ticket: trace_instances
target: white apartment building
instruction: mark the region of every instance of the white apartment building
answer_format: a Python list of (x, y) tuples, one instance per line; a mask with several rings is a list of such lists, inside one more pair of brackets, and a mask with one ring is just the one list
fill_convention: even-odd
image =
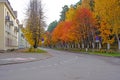
[(21, 49), (30, 47), (29, 43), (27, 42), (24, 36), (22, 31), (23, 25), (19, 25), (19, 29), (18, 38), (18, 48)]
[(0, 0), (0, 50), (16, 49), (18, 48), (18, 27), (19, 23), (17, 19), (17, 13), (15, 10), (14, 12), (8, 0)]

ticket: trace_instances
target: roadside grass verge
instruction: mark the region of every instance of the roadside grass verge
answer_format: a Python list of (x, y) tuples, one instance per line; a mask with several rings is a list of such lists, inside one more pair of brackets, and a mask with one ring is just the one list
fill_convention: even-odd
[(31, 48), (28, 48), (28, 50), (27, 48), (25, 52), (28, 53), (47, 53), (47, 52), (41, 49), (36, 48), (38, 49)]
[(103, 49), (99, 50), (94, 50), (90, 49), (86, 52), (86, 50), (84, 49), (71, 48), (69, 49), (61, 48), (57, 49), (59, 48), (54, 48), (55, 50), (59, 50), (72, 52), (79, 53), (84, 53), (82, 54), (86, 53), (85, 54), (96, 55), (104, 56), (109, 57), (120, 57), (120, 52), (119, 51), (111, 50), (107, 50)]
[(41, 49), (36, 48), (38, 49), (30, 48), (25, 48), (27, 49), (23, 49), (17, 50), (17, 52), (24, 53), (31, 53), (42, 54), (40, 53), (44, 54), (42, 53), (47, 53), (47, 52)]
[(110, 57), (120, 57), (120, 53), (118, 52), (109, 53), (109, 52), (104, 53), (96, 52), (90, 52), (87, 54), (98, 55)]

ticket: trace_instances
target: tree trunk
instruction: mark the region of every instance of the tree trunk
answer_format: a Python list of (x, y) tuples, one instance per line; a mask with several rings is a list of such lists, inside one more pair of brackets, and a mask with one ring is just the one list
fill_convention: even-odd
[(108, 42), (107, 44), (107, 50), (111, 49), (110, 48), (110, 44)]
[(84, 43), (82, 43), (82, 49), (84, 49)]
[(75, 44), (75, 48), (78, 48), (78, 46), (76, 42)]
[(99, 44), (99, 49), (103, 48), (102, 47), (100, 41)]
[(35, 48), (39, 47), (38, 46), (36, 39), (33, 47)]
[(72, 42), (72, 48), (74, 48), (74, 44)]
[(80, 48), (80, 44), (78, 42), (78, 48)]
[(118, 48), (120, 51), (120, 39), (117, 33), (116, 32), (116, 36), (118, 44)]
[(69, 49), (69, 44), (67, 44), (67, 49)]
[(92, 46), (93, 50), (95, 47), (95, 43), (93, 41)]
[(118, 48), (120, 51), (120, 39), (118, 42)]

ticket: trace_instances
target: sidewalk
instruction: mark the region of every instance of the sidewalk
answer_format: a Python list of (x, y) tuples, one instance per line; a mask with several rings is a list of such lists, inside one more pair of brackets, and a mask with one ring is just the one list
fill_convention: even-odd
[(49, 55), (41, 54), (27, 53), (18, 53), (12, 52), (14, 53), (0, 53), (0, 66), (6, 65), (15, 64), (23, 63), (37, 61), (47, 59), (51, 57), (52, 57), (52, 56), (48, 54)]

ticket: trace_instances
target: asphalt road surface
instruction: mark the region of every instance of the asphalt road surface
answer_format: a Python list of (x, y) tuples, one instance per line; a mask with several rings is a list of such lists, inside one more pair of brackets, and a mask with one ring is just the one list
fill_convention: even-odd
[(17, 64), (10, 65), (0, 66), (0, 80), (120, 80), (120, 60), (119, 58), (105, 57), (97, 56), (93, 55), (81, 54), (72, 53), (63, 51), (59, 51), (48, 49), (44, 49), (47, 50), (50, 54), (54, 55), (51, 58), (39, 61), (31, 62), (27, 63)]

